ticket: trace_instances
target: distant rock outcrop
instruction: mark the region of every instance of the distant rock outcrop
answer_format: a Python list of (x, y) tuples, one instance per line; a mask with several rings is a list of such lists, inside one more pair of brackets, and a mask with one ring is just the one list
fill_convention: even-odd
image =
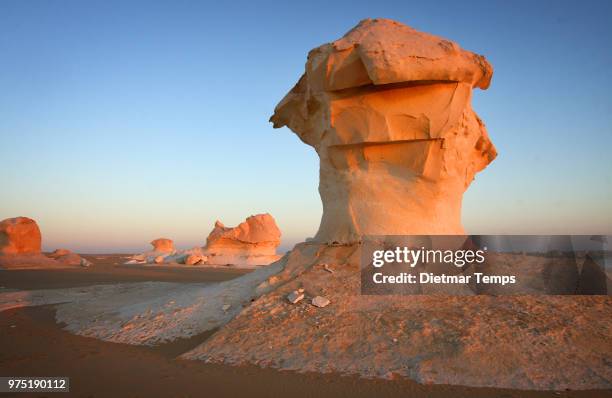
[(281, 258), (275, 252), (280, 243), (281, 233), (273, 217), (269, 214), (259, 214), (249, 217), (236, 227), (226, 227), (218, 220), (209, 235), (205, 247), (196, 247), (186, 250), (175, 251), (172, 240), (165, 238), (160, 238), (152, 241), (153, 251), (145, 252), (131, 257), (125, 264), (179, 264), (203, 266), (208, 265), (214, 266), (218, 265), (245, 266), (267, 265)]
[(59, 249), (47, 256), (41, 253), (41, 246), (42, 238), (40, 230), (37, 224), (33, 219), (25, 217), (8, 218), (0, 222), (0, 268), (13, 269), (17, 269), (28, 268), (32, 269), (41, 268), (60, 268), (76, 266), (88, 266), (92, 264), (77, 254), (65, 249)]
[(7, 254), (11, 255), (22, 254), (32, 254), (41, 253), (41, 235), (40, 230), (36, 222), (32, 219), (25, 217), (8, 218), (0, 222), (0, 254)]
[(276, 254), (276, 250), (280, 243), (281, 233), (273, 217), (266, 213), (248, 217), (245, 221), (235, 227), (226, 227), (220, 221), (216, 222), (214, 227), (207, 239), (206, 250), (209, 264), (223, 265), (227, 264), (242, 265), (265, 265), (275, 261), (281, 257)]
[(150, 242), (150, 243), (153, 247), (153, 251), (158, 252), (162, 252), (166, 253), (175, 251), (173, 242), (171, 239), (163, 238), (159, 238)]
[(71, 251), (67, 249), (57, 249), (47, 256), (65, 265), (78, 266), (89, 267), (92, 263), (82, 257), (78, 254)]

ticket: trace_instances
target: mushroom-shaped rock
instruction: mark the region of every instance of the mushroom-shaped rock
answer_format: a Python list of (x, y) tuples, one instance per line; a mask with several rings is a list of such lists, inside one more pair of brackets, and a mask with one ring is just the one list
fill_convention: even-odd
[(488, 165), (497, 155), (483, 123), (471, 108), (471, 92), (474, 87), (486, 89), (489, 85), (493, 70), (484, 57), (462, 49), (452, 41), (417, 31), (400, 23), (386, 19), (368, 19), (361, 22), (341, 39), (314, 49), (309, 53), (304, 75), (277, 106), (271, 120), (276, 128), (287, 126), (305, 143), (314, 147), (320, 158), (320, 179), (319, 190), (323, 204), (323, 216), (315, 241), (349, 243), (360, 241), (362, 235), (421, 234), (460, 234), (464, 232), (461, 222), (461, 205), (463, 194), (477, 173)]
[(0, 254), (35, 254), (41, 252), (41, 235), (40, 230), (36, 222), (32, 219), (25, 217), (8, 218), (0, 222)]
[(249, 217), (236, 227), (226, 227), (220, 221), (216, 222), (214, 227), (207, 239), (206, 252), (208, 256), (208, 263), (220, 265), (230, 264), (239, 265), (265, 265), (277, 260), (276, 249), (280, 243), (281, 232), (270, 214), (259, 214)]
[(159, 238), (150, 242), (150, 243), (153, 247), (153, 251), (158, 252), (168, 253), (174, 251), (174, 247), (173, 242), (171, 239), (163, 238)]

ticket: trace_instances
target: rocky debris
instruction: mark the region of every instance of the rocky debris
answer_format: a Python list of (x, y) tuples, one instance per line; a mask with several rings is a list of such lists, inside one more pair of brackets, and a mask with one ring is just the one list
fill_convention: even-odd
[(225, 313), (226, 312), (231, 308), (231, 305), (229, 304), (224, 304), (226, 305), (223, 305), (222, 309)]
[(87, 268), (93, 265), (94, 264), (90, 261), (84, 258), (81, 258), (80, 265), (82, 267)]
[(317, 296), (312, 299), (312, 305), (321, 308), (325, 307), (330, 304), (330, 300), (325, 297), (319, 296)]
[(199, 254), (190, 254), (185, 258), (184, 263), (186, 265), (196, 265), (205, 263), (207, 261), (207, 257)]
[(422, 32), (388, 19), (368, 19), (362, 21), (342, 38), (314, 49), (309, 53), (304, 74), (277, 106), (271, 119), (275, 128), (287, 126), (304, 142), (315, 149), (320, 159), (320, 177), (319, 190), (323, 204), (323, 217), (314, 241), (338, 244), (357, 243), (363, 235), (462, 234), (461, 205), (463, 194), (479, 171), (485, 168), (497, 155), (483, 123), (472, 109), (471, 100), (473, 87), (487, 89), (494, 70), (484, 57), (465, 50), (452, 41)]
[(153, 251), (155, 252), (166, 253), (170, 253), (174, 251), (174, 247), (173, 242), (171, 239), (165, 238), (159, 238), (150, 242), (150, 243), (153, 247)]
[(281, 234), (271, 214), (260, 214), (249, 217), (236, 227), (227, 227), (218, 220), (208, 237), (205, 252), (208, 257), (208, 264), (224, 265), (228, 264), (237, 265), (266, 265), (279, 259), (276, 250), (280, 243)]
[(154, 263), (157, 264), (162, 264), (164, 261), (165, 257), (163, 256), (156, 256), (154, 260)]
[(3, 219), (0, 223), (0, 255), (36, 254), (41, 253), (41, 232), (36, 222), (32, 219), (25, 217)]
[[(608, 296), (370, 296), (360, 295), (360, 245), (334, 247), (301, 243), (287, 256), (282, 270), (268, 278), (269, 284), (260, 284), (262, 295), (200, 346), (180, 358), (230, 364), (265, 363), (275, 368), (308, 372), (334, 372), (384, 378), (389, 372), (423, 383), (446, 384), (536, 390), (549, 390), (611, 388), (612, 384), (612, 369), (606, 365), (612, 351), (606, 331), (611, 328), (612, 298)], [(334, 302), (323, 310), (310, 306), (287, 306), (286, 296), (300, 285)], [(315, 265), (340, 263), (332, 279)], [(304, 333), (314, 327), (315, 333)]]
[(304, 295), (303, 291), (300, 292), (299, 290), (295, 290), (293, 291), (287, 295), (287, 300), (292, 304), (296, 304), (302, 300), (304, 299)]

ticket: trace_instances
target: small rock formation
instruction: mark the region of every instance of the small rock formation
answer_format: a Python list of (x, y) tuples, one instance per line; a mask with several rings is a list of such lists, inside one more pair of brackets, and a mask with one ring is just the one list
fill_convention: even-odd
[(57, 249), (47, 256), (65, 265), (78, 266), (88, 267), (91, 263), (86, 260), (79, 255), (67, 249)]
[(286, 125), (305, 143), (314, 147), (320, 158), (320, 179), (319, 190), (323, 204), (323, 216), (315, 241), (346, 243), (358, 242), (362, 235), (420, 234), (462, 234), (461, 205), (463, 194), (477, 173), (488, 165), (497, 155), (483, 123), (471, 108), (472, 88), (488, 88), (494, 70), (484, 57), (462, 49), (455, 43), (387, 19), (365, 19), (342, 38), (314, 49), (309, 53), (305, 73), (277, 106), (271, 120), (275, 129)]
[(159, 238), (150, 242), (150, 243), (153, 247), (153, 251), (156, 252), (169, 253), (175, 251), (174, 247), (173, 242), (171, 239), (163, 238)]
[(235, 227), (225, 227), (220, 221), (216, 222), (214, 227), (207, 239), (206, 252), (208, 256), (208, 263), (220, 265), (230, 264), (237, 265), (266, 265), (279, 259), (276, 250), (280, 243), (281, 232), (277, 226), (273, 217), (269, 214), (258, 214), (247, 218), (244, 222)]
[(203, 255), (199, 254), (190, 254), (185, 258), (184, 263), (186, 265), (196, 265), (201, 263), (205, 263), (207, 261), (207, 257)]
[(6, 255), (27, 254), (37, 254), (41, 253), (41, 235), (40, 230), (36, 222), (32, 219), (25, 217), (8, 218), (0, 222), (0, 254)]
[(48, 256), (56, 259), (63, 256), (68, 255), (72, 253), (70, 250), (66, 249), (57, 249), (48, 255)]
[[(177, 262), (177, 252), (174, 247), (173, 240), (166, 238), (157, 238), (149, 243), (153, 246), (153, 249), (149, 251), (131, 256), (125, 264), (129, 265), (140, 264), (160, 264)], [(185, 257), (184, 254), (181, 258)]]

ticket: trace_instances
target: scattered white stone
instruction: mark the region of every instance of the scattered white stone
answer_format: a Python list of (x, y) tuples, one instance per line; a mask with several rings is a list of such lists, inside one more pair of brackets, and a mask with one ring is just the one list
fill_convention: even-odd
[(287, 297), (287, 299), (290, 303), (295, 304), (302, 300), (304, 297), (303, 289), (301, 289), (302, 291), (300, 292), (299, 290), (295, 291), (292, 291)]
[(146, 261), (142, 261), (133, 259), (134, 260), (130, 260), (124, 263), (127, 265), (140, 264), (146, 264)]
[(231, 305), (230, 304), (226, 304), (222, 306), (222, 310), (225, 312), (227, 312), (231, 307)]
[(324, 263), (323, 265), (322, 263), (324, 270), (325, 270), (330, 273), (334, 273), (334, 272), (331, 268), (330, 269), (328, 264)]
[(93, 264), (91, 262), (84, 258), (81, 258), (80, 262), (80, 266), (85, 267), (89, 267)]
[(330, 300), (324, 297), (320, 296), (317, 296), (312, 299), (312, 305), (313, 305), (317, 307), (322, 308), (330, 304)]

